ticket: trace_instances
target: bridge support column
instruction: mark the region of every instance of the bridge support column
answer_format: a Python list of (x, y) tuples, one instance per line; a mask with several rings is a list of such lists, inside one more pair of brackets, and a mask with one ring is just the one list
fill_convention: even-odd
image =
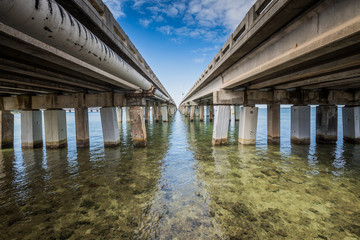
[(11, 148), (13, 147), (14, 133), (14, 115), (9, 111), (7, 111), (3, 110), (5, 111), (0, 111), (0, 149)]
[(214, 118), (214, 105), (210, 105), (209, 108), (209, 121), (212, 122)]
[(118, 107), (117, 110), (117, 120), (119, 125), (121, 125), (122, 121), (122, 107)]
[(186, 118), (189, 114), (189, 106), (185, 106), (185, 113), (184, 114)]
[(220, 106), (216, 106), (215, 111), (215, 116), (213, 131), (212, 145), (216, 146), (221, 145), (226, 145), (227, 141), (229, 122), (229, 118), (230, 106), (218, 105)]
[(149, 122), (150, 116), (150, 106), (147, 105), (145, 108), (145, 122)]
[(25, 148), (39, 148), (43, 146), (42, 129), (42, 115), (41, 111), (37, 110), (31, 110), (27, 111), (22, 111), (21, 114), (21, 137), (22, 147)]
[(155, 122), (159, 122), (159, 110), (157, 105), (154, 105), (153, 108), (153, 114)]
[(195, 109), (195, 116), (198, 117), (200, 116), (200, 106), (196, 106)]
[(100, 109), (101, 120), (102, 124), (103, 137), (104, 141), (104, 146), (107, 147), (112, 147), (119, 146), (120, 144), (120, 137), (117, 120), (117, 116), (116, 107), (104, 107)]
[(337, 135), (338, 115), (338, 111), (337, 106), (317, 106), (316, 109), (316, 141), (320, 143), (336, 143), (337, 139)]
[(191, 106), (190, 115), (190, 120), (191, 122), (194, 121), (195, 116), (196, 106)]
[(75, 108), (75, 119), (76, 125), (75, 123), (76, 133), (76, 139), (77, 147), (89, 147), (89, 128), (88, 113), (88, 109), (86, 108)]
[(129, 109), (131, 108), (127, 107), (125, 108), (126, 110), (126, 122), (129, 123), (130, 123), (130, 118)]
[(241, 110), (239, 124), (239, 135), (238, 140), (240, 144), (249, 145), (255, 144), (256, 142), (257, 123), (258, 115), (258, 108), (256, 107), (245, 107), (245, 106), (241, 108)]
[(360, 106), (345, 106), (342, 111), (343, 121), (343, 128), (344, 140), (345, 142), (354, 143), (360, 143)]
[(161, 106), (162, 120), (164, 122), (168, 122), (168, 107), (166, 106)]
[(267, 140), (268, 144), (280, 144), (280, 104), (268, 104), (267, 107), (267, 129), (268, 133), (267, 135), (268, 139)]
[(44, 113), (45, 131), (45, 135), (46, 147), (49, 148), (59, 148), (66, 147), (67, 145), (67, 137), (66, 116), (66, 111), (64, 110), (45, 110)]
[(200, 122), (203, 122), (204, 120), (204, 107), (202, 104), (200, 107)]
[(310, 106), (292, 106), (291, 109), (291, 141), (292, 143), (301, 144), (310, 144), (310, 110), (311, 110)]
[(241, 106), (237, 105), (234, 106), (235, 116), (235, 121), (239, 121), (240, 117)]
[(143, 107), (141, 106), (132, 106), (131, 105), (130, 110), (131, 127), (132, 133), (133, 143), (135, 147), (145, 147), (147, 144), (147, 137), (145, 125), (145, 120), (143, 114)]

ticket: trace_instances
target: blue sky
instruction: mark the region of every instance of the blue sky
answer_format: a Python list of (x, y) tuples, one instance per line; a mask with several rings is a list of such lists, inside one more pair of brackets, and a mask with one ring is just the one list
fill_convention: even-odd
[(142, 0), (104, 0), (116, 19), (144, 58), (178, 105), (186, 94), (208, 65), (253, 4), (256, 0)]

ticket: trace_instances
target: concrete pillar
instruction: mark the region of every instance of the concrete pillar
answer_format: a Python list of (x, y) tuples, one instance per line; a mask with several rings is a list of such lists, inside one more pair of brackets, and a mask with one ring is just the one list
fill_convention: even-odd
[(130, 123), (130, 116), (129, 111), (129, 107), (124, 108), (126, 109), (126, 122), (129, 123)]
[(168, 107), (166, 106), (161, 106), (162, 120), (164, 122), (168, 122)]
[(43, 146), (42, 131), (42, 115), (41, 111), (37, 110), (30, 110), (26, 111), (22, 111), (21, 114), (21, 139), (22, 147), (25, 148), (39, 148)]
[(14, 133), (14, 115), (9, 111), (7, 111), (3, 110), (5, 111), (0, 111), (0, 149), (11, 148), (13, 147)]
[(211, 105), (209, 107), (209, 121), (212, 122), (214, 118), (214, 107), (215, 106)]
[(222, 105), (220, 106), (216, 106), (215, 111), (215, 117), (213, 130), (213, 134), (212, 145), (216, 146), (219, 145), (225, 145), (227, 142), (228, 131), (229, 123), (229, 116), (230, 108), (231, 107)]
[(337, 106), (317, 106), (316, 109), (316, 141), (320, 143), (336, 143), (337, 139), (338, 114), (338, 111)]
[(145, 147), (147, 144), (147, 137), (145, 125), (145, 121), (142, 113), (143, 111), (143, 107), (139, 106), (132, 106), (131, 105), (130, 110), (131, 127), (132, 133), (133, 143), (135, 147)]
[(310, 144), (310, 110), (311, 110), (310, 106), (292, 106), (291, 109), (291, 141), (292, 143), (303, 144)]
[(239, 121), (240, 117), (240, 114), (241, 106), (237, 105), (234, 106), (235, 116), (235, 121)]
[(66, 111), (64, 110), (45, 110), (44, 113), (45, 131), (45, 135), (46, 147), (49, 148), (59, 148), (66, 147), (67, 145), (67, 137), (66, 116)]
[(207, 105), (206, 108), (206, 117), (210, 116), (209, 115), (209, 105)]
[(154, 105), (153, 108), (154, 116), (154, 120), (157, 122), (159, 122), (159, 110), (157, 105)]
[(356, 143), (360, 143), (360, 106), (347, 106), (342, 109), (343, 123), (343, 130), (344, 140), (345, 142)]
[(159, 105), (158, 104), (157, 108), (159, 119), (160, 121), (162, 119), (162, 115), (161, 106)]
[[(105, 107), (100, 109), (100, 111), (102, 127), (104, 143), (105, 148), (106, 147), (112, 147), (119, 146), (120, 144), (120, 137), (117, 119), (116, 107)], [(127, 110), (128, 112), (128, 107)], [(129, 115), (128, 113), (127, 116)]]
[(195, 110), (196, 106), (191, 106), (190, 117), (190, 121), (194, 121), (195, 115)]
[(200, 107), (200, 122), (204, 121), (204, 107), (202, 104)]
[(117, 110), (117, 120), (119, 125), (121, 125), (122, 121), (122, 107), (118, 107)]
[(267, 133), (268, 138), (267, 140), (269, 144), (280, 144), (280, 104), (268, 104), (267, 107), (267, 129), (268, 135)]
[(150, 106), (146, 106), (145, 109), (145, 122), (149, 122), (150, 118)]
[(75, 124), (76, 132), (76, 139), (77, 147), (89, 147), (89, 128), (88, 113), (88, 109), (86, 108), (75, 108), (75, 118), (76, 126)]
[(257, 123), (258, 115), (258, 108), (256, 107), (245, 107), (245, 106), (241, 108), (241, 110), (239, 124), (239, 135), (238, 140), (240, 144), (249, 145), (255, 144), (256, 142)]
[(185, 106), (185, 116), (187, 117), (189, 114), (189, 106)]

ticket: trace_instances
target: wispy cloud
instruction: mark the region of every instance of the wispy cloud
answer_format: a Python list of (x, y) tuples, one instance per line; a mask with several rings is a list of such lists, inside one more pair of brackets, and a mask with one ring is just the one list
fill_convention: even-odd
[(123, 10), (123, 5), (126, 0), (125, 1), (111, 0), (103, 0), (104, 4), (105, 3), (112, 13), (115, 19), (125, 16), (125, 14)]
[(205, 58), (196, 58), (192, 60), (196, 63), (203, 63), (205, 60)]
[(140, 19), (139, 22), (142, 26), (147, 27), (148, 27), (150, 23), (152, 23), (153, 20), (151, 19)]

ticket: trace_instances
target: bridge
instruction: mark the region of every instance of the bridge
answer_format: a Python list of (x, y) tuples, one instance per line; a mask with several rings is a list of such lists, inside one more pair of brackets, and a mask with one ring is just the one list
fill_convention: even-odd
[(119, 25), (105, 4), (100, 0), (2, 0), (0, 5), (0, 148), (13, 147), (14, 118), (10, 111), (21, 110), (21, 132), (22, 146), (30, 148), (42, 146), (42, 113), (40, 109), (44, 110), (45, 137), (46, 147), (55, 149), (67, 145), (65, 108), (75, 108), (77, 147), (89, 147), (89, 139), (88, 108), (100, 107), (104, 141), (105, 146), (116, 146), (120, 144), (118, 124), (122, 117), (122, 107), (126, 107), (127, 117), (131, 124), (134, 146), (146, 146), (147, 137), (144, 123), (149, 120), (150, 106), (156, 120), (168, 121), (168, 116), (174, 114), (176, 109), (174, 101), (126, 34)]
[(200, 121), (204, 120), (204, 106), (209, 107), (210, 120), (214, 120), (213, 145), (226, 145), (229, 121), (230, 106), (234, 105), (236, 118), (239, 122), (239, 144), (255, 144), (258, 108), (254, 104), (267, 104), (268, 128), (268, 142), (276, 144), (280, 143), (280, 104), (292, 104), (291, 111), (291, 142), (306, 144), (310, 142), (310, 105), (318, 105), (316, 112), (316, 138), (318, 142), (331, 143), (337, 141), (337, 105), (346, 105), (343, 109), (343, 117), (344, 141), (360, 142), (360, 2), (356, 0), (271, 0), (258, 0), (251, 8), (238, 26), (181, 102), (179, 109), (185, 116), (190, 116), (190, 120), (194, 120), (195, 113), (199, 111)]

